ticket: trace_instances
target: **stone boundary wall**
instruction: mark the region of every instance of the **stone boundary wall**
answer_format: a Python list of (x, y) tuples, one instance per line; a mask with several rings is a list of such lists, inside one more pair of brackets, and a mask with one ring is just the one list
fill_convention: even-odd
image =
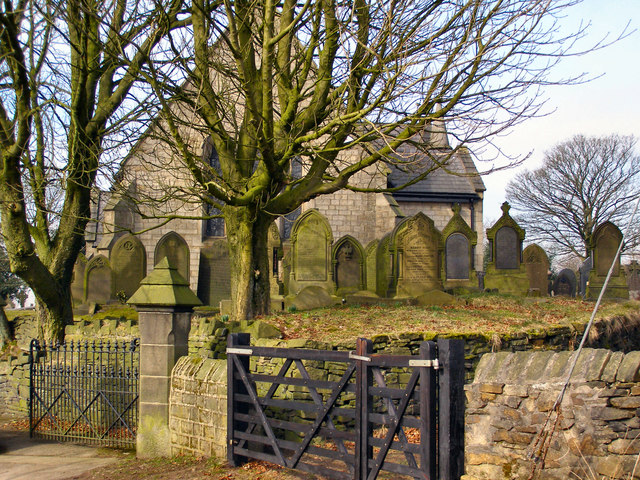
[(0, 362), (0, 402), (3, 413), (18, 416), (23, 416), (28, 413), (29, 381), (30, 376), (28, 352), (21, 352), (17, 354), (12, 354)]
[[(548, 417), (563, 384), (575, 352), (526, 352), (511, 353), (501, 352), (483, 356), (477, 368), (474, 382), (465, 387), (467, 399), (465, 444), (466, 480), (517, 480), (529, 478), (533, 464), (531, 459), (537, 437)], [(561, 405), (561, 415), (549, 448), (544, 471), (538, 478), (545, 479), (593, 478), (630, 479), (640, 447), (640, 351), (624, 353), (600, 349), (586, 349), (580, 356), (572, 381)], [(639, 468), (632, 478), (640, 478)]]
[(214, 456), (222, 459), (226, 458), (227, 406), (227, 369), (226, 360), (214, 360), (191, 356), (186, 356), (179, 359), (172, 372), (169, 406), (169, 424), (172, 454), (186, 454), (200, 456)]

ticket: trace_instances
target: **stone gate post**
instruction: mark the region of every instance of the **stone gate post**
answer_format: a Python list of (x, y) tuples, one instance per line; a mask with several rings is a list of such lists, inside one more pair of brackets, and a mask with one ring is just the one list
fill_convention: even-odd
[(139, 415), (137, 435), (137, 457), (144, 458), (171, 456), (171, 447), (169, 425), (169, 396), (172, 370), (178, 358), (188, 354), (188, 338), (193, 307), (202, 304), (196, 295), (190, 290), (188, 281), (181, 276), (165, 257), (159, 262), (151, 273), (141, 281), (140, 287), (128, 301), (139, 313), (140, 345), (140, 382)]

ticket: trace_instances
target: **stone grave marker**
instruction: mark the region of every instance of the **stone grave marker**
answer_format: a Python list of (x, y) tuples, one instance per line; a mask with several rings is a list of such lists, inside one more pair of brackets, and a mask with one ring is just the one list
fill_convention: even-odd
[(319, 286), (325, 288), (331, 295), (334, 290), (331, 265), (331, 246), (333, 239), (331, 228), (326, 218), (315, 209), (309, 209), (295, 221), (291, 234), (292, 254), (292, 267), (289, 285), (289, 295), (298, 294), (305, 286)]
[(452, 233), (447, 239), (445, 243), (445, 254), (446, 276), (446, 280), (468, 280), (471, 272), (471, 265), (469, 252), (470, 248), (469, 241), (466, 236), (461, 233)]
[(590, 271), (589, 284), (587, 290), (587, 297), (594, 299), (598, 297), (610, 268), (613, 263), (613, 271), (606, 290), (604, 294), (605, 298), (612, 298), (629, 299), (629, 290), (624, 270), (620, 266), (620, 259), (617, 255), (618, 248), (623, 237), (622, 233), (617, 226), (610, 222), (605, 222), (596, 228), (593, 235), (594, 241), (593, 258), (594, 268)]
[(377, 247), (378, 249), (379, 240), (372, 240), (367, 246), (365, 250), (366, 264), (366, 289), (371, 292), (375, 292), (376, 288), (377, 274), (376, 263)]
[(394, 285), (393, 278), (393, 268), (394, 258), (390, 251), (391, 245), (391, 232), (382, 238), (378, 244), (376, 255), (376, 292), (378, 296), (386, 298), (392, 296), (392, 290)]
[(282, 255), (282, 244), (278, 227), (274, 221), (269, 228), (267, 243), (267, 248), (269, 256), (270, 286), (270, 293), (272, 297), (280, 294), (281, 286), (280, 272)]
[(144, 246), (138, 238), (129, 234), (118, 239), (111, 251), (110, 256), (110, 262), (113, 274), (113, 297), (120, 298), (120, 291), (127, 300), (139, 287), (140, 282), (146, 275), (146, 252)]
[(593, 257), (589, 256), (581, 265), (579, 268), (579, 293), (581, 297), (585, 298), (587, 293), (587, 289), (590, 273), (593, 268)]
[(218, 306), (221, 300), (231, 299), (231, 291), (230, 262), (228, 248), (226, 239), (207, 239), (200, 253), (200, 260), (197, 293), (198, 297), (205, 305)]
[(442, 289), (442, 282), (440, 276), (442, 244), (441, 233), (435, 228), (434, 222), (420, 211), (419, 213), (402, 221), (393, 231), (391, 242), (391, 252), (395, 257), (394, 268), (395, 297), (416, 297), (432, 290)]
[(577, 279), (575, 274), (573, 270), (569, 269), (564, 269), (560, 271), (560, 272), (554, 282), (553, 287), (554, 294), (557, 296), (567, 296), (572, 298), (576, 296)]
[(548, 275), (550, 264), (547, 254), (541, 247), (536, 244), (531, 244), (524, 249), (523, 254), (524, 263), (529, 282), (530, 293), (535, 295), (548, 296), (549, 284)]
[(111, 299), (112, 272), (107, 258), (102, 255), (92, 257), (87, 264), (85, 273), (86, 297), (86, 303), (105, 304)]
[(85, 275), (87, 263), (86, 257), (80, 252), (74, 266), (71, 288), (71, 295), (74, 308), (78, 307), (84, 303), (86, 298), (85, 285)]
[(629, 290), (630, 294), (630, 298), (636, 300), (640, 299), (640, 265), (637, 260), (632, 260), (630, 264), (626, 266), (626, 273)]
[(332, 250), (332, 254), (334, 265), (334, 276), (338, 295), (364, 290), (365, 284), (364, 280), (365, 270), (365, 255), (361, 245), (356, 239), (350, 236), (344, 236), (334, 246)]
[(165, 256), (170, 262), (185, 279), (189, 281), (190, 275), (190, 261), (189, 248), (185, 240), (178, 234), (174, 232), (170, 232), (161, 238), (156, 247), (154, 258), (154, 264), (157, 265)]
[(525, 237), (525, 232), (509, 214), (510, 206), (508, 202), (504, 202), (501, 207), (503, 213), (500, 219), (490, 228), (486, 232), (490, 251), (484, 279), (484, 288), (489, 289), (496, 289), (501, 293), (520, 295), (527, 295), (529, 291), (529, 278), (522, 260), (522, 244)]
[(477, 288), (478, 283), (477, 275), (474, 264), (475, 249), (477, 242), (477, 232), (473, 231), (461, 215), (461, 207), (458, 202), (452, 206), (453, 215), (441, 233), (444, 240), (444, 263), (443, 276), (445, 288), (459, 287), (472, 288)]

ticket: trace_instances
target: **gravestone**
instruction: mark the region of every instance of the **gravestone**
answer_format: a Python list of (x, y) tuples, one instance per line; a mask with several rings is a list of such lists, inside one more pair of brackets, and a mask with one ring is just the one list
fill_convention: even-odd
[(501, 207), (503, 213), (500, 219), (490, 228), (486, 232), (489, 248), (489, 255), (484, 278), (484, 289), (497, 290), (502, 293), (527, 296), (530, 288), (529, 279), (525, 266), (522, 261), (522, 244), (525, 237), (525, 232), (509, 214), (510, 206), (506, 201)]
[(282, 273), (283, 293), (286, 297), (289, 293), (289, 283), (291, 274), (291, 270), (292, 260), (291, 261), (292, 254), (291, 243), (288, 241), (283, 241), (282, 244), (283, 255), (282, 258)]
[(300, 216), (294, 223), (291, 236), (292, 252), (292, 267), (289, 285), (289, 295), (294, 295), (300, 292), (305, 286), (319, 286), (326, 289), (328, 293), (332, 294), (334, 290), (333, 276), (331, 266), (331, 245), (333, 241), (332, 231), (326, 218), (315, 209), (310, 209)]
[(350, 236), (344, 236), (334, 246), (332, 250), (332, 254), (334, 265), (334, 276), (338, 295), (364, 290), (365, 284), (365, 255), (361, 245), (356, 239)]
[(161, 238), (156, 247), (154, 258), (154, 264), (157, 265), (165, 256), (169, 261), (185, 279), (189, 281), (190, 261), (189, 248), (185, 240), (178, 234), (174, 232), (170, 232)]
[(548, 276), (550, 264), (548, 257), (544, 250), (535, 243), (526, 247), (523, 252), (523, 258), (526, 271), (529, 282), (530, 293), (535, 295), (548, 296), (549, 284)]
[(629, 291), (624, 270), (620, 266), (620, 259), (617, 255), (618, 248), (622, 240), (623, 236), (617, 226), (610, 222), (605, 222), (596, 228), (593, 235), (594, 240), (593, 259), (594, 266), (589, 277), (589, 284), (587, 290), (587, 297), (594, 299), (598, 297), (603, 286), (609, 270), (613, 263), (613, 271), (606, 290), (604, 293), (604, 298), (612, 298), (629, 299)]
[(106, 304), (111, 298), (112, 273), (108, 259), (101, 254), (90, 259), (87, 265), (85, 273), (85, 286), (86, 296), (85, 303)]
[(393, 276), (396, 297), (416, 297), (429, 291), (442, 289), (442, 282), (440, 276), (442, 245), (442, 235), (434, 226), (434, 222), (420, 211), (419, 213), (400, 222), (392, 232), (391, 245), (391, 252), (395, 257)]
[(576, 296), (577, 279), (575, 273), (570, 269), (562, 269), (553, 283), (553, 291), (555, 296), (567, 296), (572, 298)]
[(441, 233), (444, 240), (444, 259), (443, 276), (445, 288), (461, 287), (470, 288), (477, 288), (477, 275), (474, 265), (474, 257), (475, 247), (477, 243), (477, 233), (472, 230), (460, 214), (461, 210), (461, 205), (457, 203), (452, 206), (453, 215)]
[(391, 252), (391, 232), (382, 238), (378, 245), (376, 253), (376, 292), (378, 296), (386, 298), (391, 297), (393, 294), (394, 283), (393, 278), (393, 268), (394, 258)]
[(200, 255), (197, 295), (204, 305), (218, 306), (221, 300), (231, 299), (231, 291), (230, 262), (227, 241), (226, 239), (208, 239), (204, 244), (201, 250)]
[(497, 231), (495, 237), (495, 265), (497, 269), (518, 269), (520, 258), (520, 246), (517, 233), (514, 228), (508, 226), (504, 226)]
[(630, 264), (626, 266), (626, 273), (629, 291), (631, 299), (636, 300), (640, 300), (640, 265), (637, 260), (633, 260)]
[(85, 287), (85, 275), (87, 263), (86, 256), (80, 253), (75, 263), (73, 273), (71, 285), (71, 295), (74, 309), (85, 303), (86, 296)]
[(113, 297), (118, 298), (122, 295), (127, 299), (139, 288), (140, 282), (146, 275), (146, 251), (139, 239), (132, 235), (125, 235), (116, 242), (110, 253), (110, 262), (113, 274)]
[(579, 268), (579, 293), (582, 298), (586, 298), (588, 284), (590, 273), (593, 268), (593, 257), (589, 256), (582, 264)]
[(270, 285), (270, 296), (276, 296), (281, 294), (281, 286), (282, 282), (280, 278), (280, 273), (282, 254), (282, 244), (279, 231), (276, 224), (272, 223), (269, 228), (267, 243), (267, 249), (269, 257)]
[(366, 289), (371, 292), (375, 292), (376, 288), (377, 274), (376, 263), (377, 247), (378, 249), (379, 240), (372, 240), (367, 246), (365, 250), (365, 259), (366, 269)]

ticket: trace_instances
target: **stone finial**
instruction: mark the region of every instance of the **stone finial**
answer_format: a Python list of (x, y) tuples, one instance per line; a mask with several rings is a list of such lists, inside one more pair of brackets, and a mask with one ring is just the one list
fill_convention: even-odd
[(461, 206), (459, 202), (458, 204), (457, 202), (452, 205), (452, 210), (455, 216), (456, 215), (460, 215), (461, 210)]
[(203, 304), (189, 287), (189, 283), (178, 271), (175, 267), (171, 265), (167, 257), (164, 257), (155, 267), (151, 273), (140, 282), (140, 287), (136, 291), (129, 299), (127, 303), (134, 306), (147, 306), (168, 307), (172, 306), (181, 307), (191, 307)]
[(503, 211), (503, 215), (507, 216), (508, 214), (509, 216), (510, 205), (506, 200), (501, 206), (501, 210)]

